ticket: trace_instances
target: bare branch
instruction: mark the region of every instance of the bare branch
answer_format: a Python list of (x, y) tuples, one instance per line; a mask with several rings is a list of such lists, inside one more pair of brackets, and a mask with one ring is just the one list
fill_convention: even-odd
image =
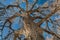
[(34, 12), (39, 12), (39, 14), (42, 10), (40, 9), (46, 9), (50, 7), (39, 7), (33, 10), (29, 10), (28, 13), (29, 14), (30, 14)]
[(9, 5), (5, 8), (15, 7), (18, 7), (18, 5)]
[(42, 17), (38, 16), (36, 17), (29, 17), (33, 20), (38, 19), (44, 19)]
[(28, 11), (28, 0), (26, 0), (26, 11)]
[(40, 25), (50, 17), (54, 14), (59, 10), (60, 10), (60, 8), (58, 7), (56, 8), (54, 9), (56, 10), (54, 10), (44, 18), (42, 19), (41, 20), (39, 23), (36, 24)]
[(32, 6), (30, 10), (32, 10), (38, 1), (39, 0), (36, 0)]
[(12, 40), (16, 40), (18, 38), (19, 34), (18, 33), (14, 33), (14, 39)]
[(58, 38), (60, 39), (59, 35), (60, 37), (60, 35), (57, 34), (53, 32), (51, 32), (43, 28), (41, 28), (41, 29), (49, 34), (54, 35)]

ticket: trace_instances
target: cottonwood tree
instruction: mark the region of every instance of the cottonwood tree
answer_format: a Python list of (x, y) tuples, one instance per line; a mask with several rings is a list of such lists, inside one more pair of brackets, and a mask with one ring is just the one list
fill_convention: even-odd
[[(1, 22), (1, 28), (0, 29), (1, 32), (0, 33), (2, 33), (2, 34), (0, 35), (2, 39), (1, 40), (10, 40), (11, 39), (11, 40), (21, 40), (21, 35), (24, 35), (25, 37), (24, 37), (24, 40), (45, 40), (45, 38), (43, 37), (43, 34), (45, 32), (52, 35), (52, 36), (54, 36), (60, 39), (60, 37), (59, 34), (58, 34), (57, 29), (60, 29), (59, 26), (60, 26), (60, 24), (59, 24), (59, 19), (56, 19), (56, 16), (59, 16), (60, 14), (59, 14), (59, 10), (60, 10), (60, 4), (58, 3), (59, 2), (59, 0), (49, 0), (44, 3), (42, 5), (39, 3), (40, 2), (40, 0), (33, 0), (30, 2), (30, 0), (16, 0), (16, 2), (14, 2), (13, 3), (6, 6), (6, 5), (3, 4), (3, 3), (0, 3), (0, 5), (2, 5), (2, 7), (0, 7), (0, 22)], [(21, 27), (20, 25), (22, 20), (23, 25), (22, 28), (19, 28), (18, 30), (15, 30), (12, 28), (13, 27), (14, 20), (15, 22), (18, 22), (19, 27)], [(8, 31), (9, 33), (5, 37), (3, 36), (3, 31), (6, 26), (8, 28), (9, 31)], [(21, 6), (22, 3), (26, 5)], [(18, 18), (16, 21), (15, 20), (16, 18)], [(45, 26), (43, 24), (45, 22)], [(6, 0), (3, 0), (5, 2)], [(19, 20), (19, 22), (17, 20)], [(49, 24), (49, 23), (51, 23)], [(19, 17), (19, 18), (18, 17)], [(55, 18), (55, 19), (54, 19)], [(51, 25), (50, 25), (51, 24)], [(43, 26), (42, 26), (43, 25)], [(16, 26), (17, 27), (17, 26)], [(10, 32), (11, 31), (11, 32)], [(12, 37), (12, 38), (11, 38)]]

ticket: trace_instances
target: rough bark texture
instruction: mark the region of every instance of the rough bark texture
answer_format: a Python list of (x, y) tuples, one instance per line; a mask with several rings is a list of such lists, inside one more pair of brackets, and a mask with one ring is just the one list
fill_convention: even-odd
[[(20, 35), (24, 34), (25, 36), (25, 40), (44, 40), (44, 37), (42, 35), (43, 31), (38, 27), (37, 26), (35, 23), (30, 20), (29, 21), (29, 17), (25, 17), (27, 18), (24, 18), (24, 26), (21, 30), (17, 30), (20, 32), (16, 33)], [(40, 30), (40, 31), (39, 32), (39, 30)]]

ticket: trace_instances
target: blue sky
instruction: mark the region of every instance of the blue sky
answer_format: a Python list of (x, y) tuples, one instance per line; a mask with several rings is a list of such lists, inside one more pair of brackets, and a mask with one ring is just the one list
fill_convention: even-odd
[[(16, 18), (13, 25), (12, 26), (14, 27), (11, 27), (15, 30), (17, 30), (19, 28), (19, 23), (18, 25), (19, 19), (20, 18)], [(15, 1), (13, 0), (7, 0), (3, 2), (3, 0), (0, 0), (0, 2), (4, 4), (6, 6), (12, 3), (13, 2)], [(48, 0), (38, 0), (38, 4), (37, 2), (38, 5), (42, 5)], [(4, 28), (3, 35), (6, 36), (4, 35), (8, 33), (7, 29), (8, 31), (8, 28)], [(26, 6), (25, 3), (22, 3), (20, 6), (25, 9), (27, 8), (24, 6)], [(32, 3), (34, 1), (30, 0), (28, 1)], [(45, 32), (44, 35), (45, 38), (47, 36)], [(23, 24), (20, 25), (21, 27), (22, 25)], [(45, 25), (44, 23), (43, 26)], [(53, 17), (52, 16), (52, 18), (53, 18)], [(17, 21), (16, 22), (16, 20), (17, 20)], [(50, 27), (50, 24), (49, 25)]]

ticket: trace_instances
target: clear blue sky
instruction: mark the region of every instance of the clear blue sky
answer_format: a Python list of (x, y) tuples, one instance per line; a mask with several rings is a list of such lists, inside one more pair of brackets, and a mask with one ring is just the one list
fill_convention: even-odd
[[(15, 30), (17, 30), (19, 28), (19, 23), (18, 25), (19, 20), (18, 19), (20, 18), (16, 18), (13, 25), (12, 26), (14, 27), (11, 27)], [(13, 2), (15, 1), (13, 0), (7, 0), (3, 2), (3, 0), (0, 0), (0, 2), (4, 4), (6, 6), (12, 3)], [(42, 5), (48, 0), (39, 0), (37, 4)], [(7, 36), (6, 35), (8, 32), (8, 28), (4, 28), (3, 35), (3, 36)], [(23, 3), (22, 2), (21, 7), (25, 9), (26, 7), (25, 8), (25, 3)], [(32, 3), (34, 1), (30, 0), (28, 1)], [(44, 33), (44, 36), (45, 37), (48, 35), (45, 35), (47, 33)], [(22, 25), (23, 24), (20, 25), (21, 27)], [(44, 23), (43, 26), (45, 25)]]

